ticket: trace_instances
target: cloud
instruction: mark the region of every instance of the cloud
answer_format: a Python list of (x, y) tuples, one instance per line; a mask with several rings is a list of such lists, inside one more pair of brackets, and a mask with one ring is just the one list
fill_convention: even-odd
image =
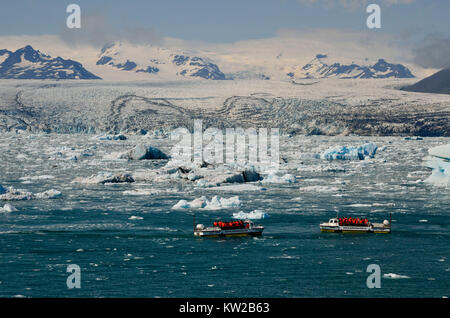
[[(309, 6), (319, 5), (328, 8), (342, 7), (346, 9), (352, 10), (356, 10), (365, 7), (369, 4), (375, 2), (372, 0), (297, 0), (298, 3)], [(389, 6), (394, 5), (404, 5), (411, 4), (415, 2), (415, 0), (382, 0), (381, 3)]]
[(66, 27), (62, 28), (59, 35), (62, 40), (71, 46), (88, 45), (96, 47), (101, 47), (108, 43), (118, 41), (126, 41), (133, 44), (160, 44), (162, 41), (162, 37), (154, 28), (138, 26), (117, 27), (109, 22), (102, 11), (98, 11), (83, 15), (82, 25), (80, 29), (70, 29)]
[(440, 69), (445, 68), (450, 68), (450, 39), (438, 34), (431, 34), (426, 36), (423, 42), (415, 47), (413, 50), (414, 58), (414, 62), (419, 65), (426, 68), (436, 68)]

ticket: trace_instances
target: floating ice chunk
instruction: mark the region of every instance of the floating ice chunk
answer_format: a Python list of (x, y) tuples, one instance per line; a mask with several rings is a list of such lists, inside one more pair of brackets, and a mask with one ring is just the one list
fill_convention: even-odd
[(4, 208), (0, 207), (0, 213), (8, 213), (17, 211), (17, 209), (15, 207), (8, 203), (7, 203), (2, 207)]
[(383, 275), (383, 278), (390, 279), (409, 279), (410, 277), (405, 275), (401, 275), (393, 273), (388, 273)]
[(450, 187), (450, 163), (447, 163), (443, 162), (441, 163), (440, 163), (438, 167), (437, 167), (432, 170), (432, 173), (427, 179), (423, 180), (427, 183), (440, 187)]
[(241, 211), (237, 213), (233, 213), (233, 218), (238, 219), (263, 219), (269, 217), (269, 215), (263, 211), (261, 210), (254, 210), (254, 211), (247, 213)]
[(19, 178), (19, 180), (26, 181), (44, 180), (54, 179), (55, 177), (51, 175), (39, 175), (37, 176), (28, 176)]
[(133, 190), (127, 190), (123, 191), (123, 194), (126, 195), (132, 195), (136, 196), (145, 195), (151, 195), (163, 193), (164, 191), (156, 189), (137, 189)]
[(275, 173), (270, 173), (268, 176), (264, 177), (263, 181), (261, 182), (266, 183), (294, 183), (296, 182), (296, 178), (294, 175), (290, 174), (286, 174), (282, 176), (279, 176)]
[[(231, 191), (235, 192), (250, 191), (259, 191), (264, 189), (266, 189), (252, 184), (239, 184), (237, 185), (229, 185), (215, 186), (207, 188), (207, 190), (220, 191)], [(198, 180), (201, 181), (203, 180)]]
[(147, 145), (141, 144), (130, 150), (123, 152), (113, 152), (109, 154), (106, 154), (103, 158), (107, 160), (115, 160), (119, 159), (134, 160), (139, 160), (162, 159), (169, 159), (169, 157), (163, 152), (157, 148)]
[(377, 147), (374, 143), (367, 143), (357, 147), (352, 147), (342, 146), (330, 148), (319, 155), (317, 157), (328, 160), (363, 160), (368, 157), (372, 159), (375, 155)]
[(39, 193), (34, 194), (30, 192), (24, 190), (18, 189), (12, 188), (14, 187), (9, 187), (6, 193), (0, 195), (0, 200), (11, 201), (25, 200), (40, 199), (50, 199), (54, 198), (59, 197), (61, 196), (61, 192), (53, 189), (49, 190)]
[(193, 201), (189, 202), (185, 200), (181, 200), (171, 208), (174, 209), (198, 209), (211, 210), (226, 209), (230, 208), (239, 207), (241, 203), (238, 196), (227, 198), (221, 198), (217, 196), (212, 197), (212, 198), (209, 202), (206, 197), (202, 196), (201, 198), (194, 199)]
[(429, 149), (429, 154), (433, 157), (427, 157), (428, 160), (425, 165), (430, 168), (432, 168), (432, 174), (424, 181), (430, 184), (441, 187), (450, 187), (450, 143), (445, 145), (438, 146)]
[(132, 176), (128, 173), (120, 173), (114, 174), (110, 172), (101, 172), (96, 175), (90, 175), (92, 176), (86, 178), (80, 177), (75, 178), (72, 182), (78, 183), (89, 184), (94, 184), (117, 183), (131, 183), (135, 181)]
[(202, 198), (197, 198), (190, 202), (190, 208), (197, 209), (206, 207), (208, 202), (207, 201), (205, 197), (200, 197)]
[(135, 160), (158, 159), (169, 159), (167, 155), (160, 150), (154, 147), (142, 144), (138, 145), (127, 153), (130, 160)]
[(102, 140), (127, 140), (127, 138), (126, 136), (121, 134), (117, 135), (100, 134), (100, 135), (94, 137), (93, 139)]
[(57, 198), (62, 196), (62, 193), (59, 191), (52, 189), (39, 193), (37, 193), (33, 195), (36, 199), (50, 199)]
[[(248, 168), (241, 170), (235, 171), (231, 171), (224, 172), (219, 170), (212, 174), (210, 170), (203, 172), (205, 173), (204, 177), (206, 181), (214, 184), (227, 183), (237, 183), (254, 182), (258, 181), (262, 179), (261, 175), (253, 168)], [(200, 174), (203, 171), (199, 171)]]
[(435, 157), (443, 159), (450, 160), (450, 143), (448, 144), (447, 144), (431, 148), (428, 151), (429, 154)]
[(339, 188), (335, 187), (321, 186), (315, 185), (317, 186), (313, 186), (301, 187), (299, 189), (300, 191), (313, 192), (334, 192), (339, 191)]
[(132, 216), (127, 219), (131, 220), (142, 220), (145, 218), (138, 216)]
[(33, 194), (24, 190), (18, 189), (12, 188), (14, 187), (9, 187), (5, 193), (1, 195), (0, 196), (0, 200), (9, 201), (28, 200), (34, 199), (33, 198)]
[(188, 201), (184, 200), (180, 200), (179, 202), (172, 207), (172, 209), (176, 210), (177, 209), (189, 209), (190, 207), (190, 205)]

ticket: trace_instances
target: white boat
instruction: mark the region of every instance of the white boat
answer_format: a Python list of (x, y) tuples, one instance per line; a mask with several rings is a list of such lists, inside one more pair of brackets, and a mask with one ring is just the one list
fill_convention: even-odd
[(321, 232), (349, 233), (386, 233), (386, 234), (391, 232), (391, 222), (387, 220), (384, 220), (383, 223), (373, 223), (365, 219), (339, 218), (331, 218), (328, 222), (320, 223), (320, 228)]
[(260, 225), (255, 225), (252, 221), (248, 220), (237, 220), (239, 221), (225, 222), (214, 222), (214, 225), (210, 227), (206, 227), (202, 224), (197, 224), (194, 228), (194, 236), (203, 237), (228, 237), (251, 236), (259, 236), (263, 233), (264, 227)]

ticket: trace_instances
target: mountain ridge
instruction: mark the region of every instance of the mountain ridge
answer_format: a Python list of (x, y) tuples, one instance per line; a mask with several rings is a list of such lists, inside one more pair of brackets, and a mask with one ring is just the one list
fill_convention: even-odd
[(392, 64), (381, 58), (374, 64), (370, 66), (362, 66), (354, 63), (346, 65), (338, 63), (328, 64), (323, 60), (329, 56), (323, 54), (317, 54), (315, 58), (305, 65), (301, 67), (298, 66), (286, 75), (293, 79), (314, 79), (335, 77), (345, 79), (358, 79), (379, 78), (414, 78), (414, 76), (409, 69), (401, 64)]
[(27, 45), (13, 52), (6, 49), (0, 50), (0, 79), (101, 79), (101, 78), (86, 70), (81, 63), (76, 61), (59, 57), (54, 58), (35, 49), (29, 45)]

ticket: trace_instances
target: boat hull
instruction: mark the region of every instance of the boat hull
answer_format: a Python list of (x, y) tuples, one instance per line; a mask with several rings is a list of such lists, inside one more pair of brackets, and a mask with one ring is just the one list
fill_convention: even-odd
[(258, 236), (262, 235), (264, 228), (255, 228), (253, 229), (247, 229), (225, 230), (195, 230), (194, 232), (194, 236), (201, 237), (239, 237)]
[(321, 232), (340, 233), (366, 233), (387, 234), (391, 231), (390, 227), (369, 227), (347, 226), (333, 226), (321, 225), (320, 228)]

